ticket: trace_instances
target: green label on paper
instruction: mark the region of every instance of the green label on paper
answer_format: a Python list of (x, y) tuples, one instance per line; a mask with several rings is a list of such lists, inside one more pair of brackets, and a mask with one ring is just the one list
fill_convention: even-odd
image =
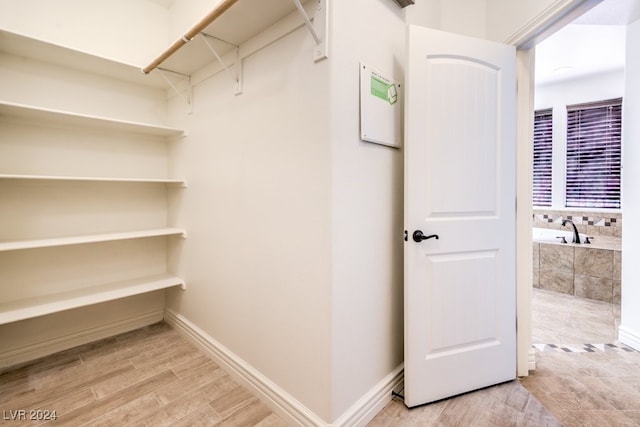
[(390, 103), (393, 104), (397, 102), (397, 94), (396, 87), (394, 83), (375, 73), (371, 73), (371, 93), (372, 95)]

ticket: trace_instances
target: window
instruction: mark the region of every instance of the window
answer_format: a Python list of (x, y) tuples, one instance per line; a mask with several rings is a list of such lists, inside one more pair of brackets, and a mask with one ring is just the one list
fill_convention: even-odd
[(533, 206), (552, 206), (552, 109), (540, 110), (535, 112), (534, 121), (534, 129), (533, 188)]
[(621, 130), (622, 98), (593, 103), (567, 106), (566, 207), (620, 208), (621, 172)]

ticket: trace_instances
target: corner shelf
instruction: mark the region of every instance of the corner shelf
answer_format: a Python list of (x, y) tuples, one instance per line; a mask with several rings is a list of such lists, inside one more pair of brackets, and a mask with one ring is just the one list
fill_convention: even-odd
[(2, 303), (0, 303), (0, 325), (58, 312), (91, 305), (173, 287), (180, 286), (185, 290), (185, 283), (183, 279), (167, 274), (158, 275), (96, 286), (72, 291)]
[(185, 230), (177, 228), (162, 228), (155, 229), (125, 232), (63, 237), (43, 239), (10, 241), (0, 242), (0, 252), (20, 250), (63, 246), (124, 240), (152, 237), (169, 236), (179, 236), (186, 237)]
[(112, 131), (116, 131), (136, 133), (147, 135), (167, 137), (179, 137), (185, 135), (183, 130), (162, 126), (136, 122), (75, 113), (3, 101), (0, 101), (0, 117), (8, 117), (36, 121), (40, 123), (45, 122), (79, 127), (90, 128)]
[(187, 185), (185, 180), (165, 179), (150, 179), (128, 178), (96, 177), (70, 176), (37, 175), (9, 174), (0, 174), (0, 179), (32, 181), (60, 181), (83, 182), (94, 182), (117, 183), (151, 183), (164, 184), (168, 186), (186, 188)]

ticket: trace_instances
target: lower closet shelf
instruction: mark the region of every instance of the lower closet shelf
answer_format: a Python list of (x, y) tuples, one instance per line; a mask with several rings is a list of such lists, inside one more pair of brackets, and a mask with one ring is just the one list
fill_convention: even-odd
[(67, 310), (91, 305), (172, 287), (179, 286), (185, 289), (184, 279), (166, 274), (152, 276), (102, 285), (87, 288), (38, 297), (8, 302), (0, 303), (0, 325)]

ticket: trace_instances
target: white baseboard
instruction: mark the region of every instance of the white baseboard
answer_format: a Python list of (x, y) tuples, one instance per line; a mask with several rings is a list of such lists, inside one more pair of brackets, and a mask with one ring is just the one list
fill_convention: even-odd
[(618, 332), (618, 341), (636, 350), (640, 351), (640, 336), (634, 331), (632, 331), (624, 327), (624, 325), (620, 325)]
[(171, 310), (165, 310), (165, 321), (192, 341), (206, 353), (241, 384), (248, 388), (262, 400), (289, 425), (333, 427), (352, 426), (363, 426), (375, 416), (391, 399), (391, 392), (403, 379), (403, 371), (402, 366), (397, 368), (366, 394), (333, 423), (329, 424), (280, 387), (195, 325), (183, 316)]
[(535, 350), (532, 348), (529, 349), (528, 358), (528, 370), (531, 371), (535, 371), (536, 369), (536, 359)]
[(126, 319), (75, 332), (71, 334), (52, 338), (48, 340), (0, 352), (0, 370), (12, 366), (20, 364), (48, 355), (74, 347), (126, 332), (159, 322), (163, 320), (163, 310), (143, 314), (139, 316)]
[(404, 381), (404, 367), (403, 364), (396, 368), (359, 400), (332, 424), (332, 427), (356, 427), (365, 426), (392, 400), (392, 391)]

